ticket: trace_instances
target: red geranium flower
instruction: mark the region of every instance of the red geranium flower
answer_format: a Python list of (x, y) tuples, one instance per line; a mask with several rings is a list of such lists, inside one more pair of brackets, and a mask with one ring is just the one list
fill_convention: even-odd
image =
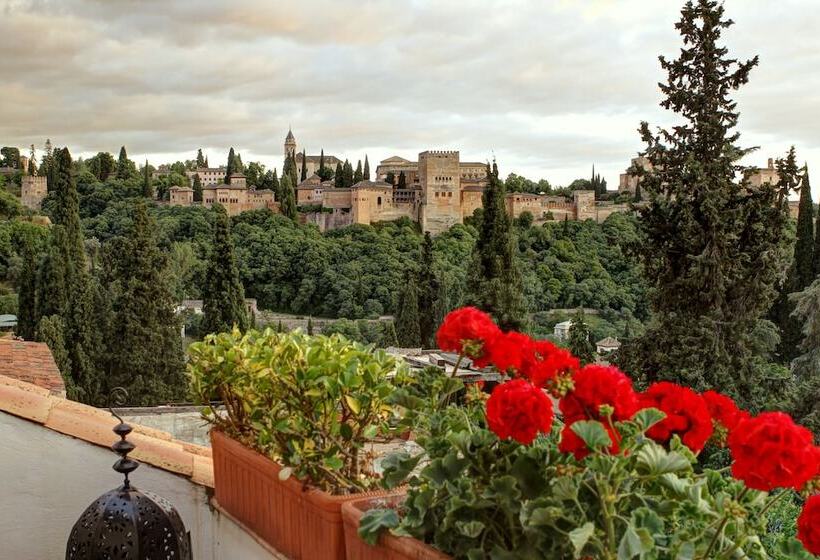
[(629, 420), (638, 409), (638, 397), (633, 388), (632, 382), (628, 376), (615, 367), (590, 364), (582, 368), (574, 374), (573, 379), (574, 388), (558, 402), (566, 424), (582, 419), (605, 420), (600, 413), (601, 405), (608, 405), (613, 409), (612, 421)]
[(455, 352), (466, 355), (472, 359), (477, 367), (485, 367), (488, 363), (485, 349), (488, 341), (498, 336), (501, 332), (490, 316), (474, 307), (464, 307), (448, 313), (436, 335), (437, 344), (441, 350)]
[(527, 335), (514, 331), (500, 332), (486, 341), (486, 353), (488, 361), (501, 373), (516, 375), (521, 373), (525, 364), (533, 354), (534, 341)]
[[(564, 453), (572, 453), (577, 460), (581, 460), (588, 456), (591, 451), (584, 441), (571, 429), (571, 425), (567, 423), (562, 430), (559, 445), (559, 450)], [(604, 421), (604, 426), (613, 444), (609, 448), (609, 453), (616, 454), (619, 452), (619, 446), (620, 436), (614, 432), (615, 431)]]
[(552, 384), (559, 375), (576, 371), (580, 366), (580, 361), (567, 350), (559, 347), (546, 340), (533, 342), (531, 357), (522, 365), (522, 375), (526, 377), (535, 385), (541, 387), (546, 387)]
[(789, 415), (781, 412), (767, 412), (754, 417), (743, 419), (729, 435), (728, 443), (733, 458), (732, 475), (754, 490), (768, 491), (777, 488), (793, 488), (799, 491), (818, 473), (818, 453), (813, 444), (813, 435), (809, 430), (796, 424)]
[(807, 551), (815, 555), (820, 555), (820, 495), (814, 495), (807, 500), (797, 522), (797, 536)]
[(712, 442), (721, 447), (725, 446), (728, 435), (737, 425), (741, 420), (749, 416), (748, 412), (740, 410), (734, 401), (729, 397), (713, 390), (710, 390), (700, 394), (706, 405), (713, 422), (713, 430)]
[(650, 386), (639, 398), (641, 408), (656, 408), (666, 413), (666, 418), (653, 426), (646, 432), (649, 437), (660, 443), (667, 443), (674, 434), (678, 434), (685, 445), (695, 452), (700, 452), (713, 433), (712, 420), (705, 402), (703, 398), (691, 389), (669, 382), (658, 382)]
[(501, 439), (511, 438), (523, 444), (528, 445), (534, 440), (538, 433), (550, 433), (554, 414), (551, 400), (543, 391), (524, 379), (516, 379), (500, 385), (496, 387), (487, 402), (486, 409), (486, 415), (489, 428)]

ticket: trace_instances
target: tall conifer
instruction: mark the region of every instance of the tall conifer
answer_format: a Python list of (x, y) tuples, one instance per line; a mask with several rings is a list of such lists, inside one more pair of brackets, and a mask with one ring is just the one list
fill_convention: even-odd
[(369, 181), (370, 179), (370, 168), (367, 153), (365, 156), (363, 172), (363, 179)]
[(735, 130), (739, 116), (730, 94), (746, 83), (757, 58), (739, 63), (720, 42), (722, 33), (734, 23), (725, 17), (723, 3), (716, 0), (691, 0), (685, 4), (677, 27), (684, 41), (677, 60), (659, 59), (668, 79), (660, 85), (664, 98), (661, 105), (684, 119), (670, 130), (653, 131), (645, 121), (640, 128), (646, 156), (654, 169), (641, 175), (643, 195), (650, 203), (639, 210), (639, 225), (643, 240), (639, 251), (650, 286), (655, 320), (640, 339), (621, 349), (621, 363), (631, 373), (644, 376), (644, 381), (673, 380), (699, 390), (715, 387), (734, 394), (749, 405), (763, 373), (758, 369), (751, 333), (774, 299), (776, 279), (783, 269), (785, 253), (784, 232), (787, 216), (781, 203), (786, 194), (776, 186), (767, 184), (757, 187), (736, 180), (739, 159), (749, 151), (738, 146), (739, 134)]
[(568, 341), (569, 349), (581, 362), (584, 365), (594, 362), (595, 358), (595, 349), (591, 340), (591, 334), (589, 326), (586, 321), (585, 314), (583, 308), (579, 308), (571, 321), (568, 336)]
[(154, 197), (153, 188), (151, 182), (151, 177), (148, 162), (146, 158), (145, 165), (143, 171), (143, 178), (142, 193), (145, 198), (153, 199)]
[(226, 170), (226, 174), (224, 179), (224, 183), (228, 184), (230, 176), (236, 171), (235, 163), (235, 152), (232, 146), (229, 151)]
[(197, 168), (202, 168), (206, 167), (206, 164), (201, 147), (197, 150), (196, 163)]
[(296, 221), (297, 217), (297, 208), (294, 189), (291, 185), (291, 180), (289, 176), (284, 176), (281, 182), (282, 198), (280, 202), (280, 207), (282, 214), (292, 220)]
[(240, 281), (230, 231), (230, 220), (223, 206), (215, 204), (213, 208), (215, 213), (213, 229), (214, 234), (203, 293), (203, 307), (204, 317), (201, 328), (204, 333), (216, 333), (230, 331), (235, 325), (242, 331), (248, 327), (249, 321), (244, 299), (244, 291)]
[(122, 146), (120, 150), (118, 159), (117, 168), (117, 175), (116, 175), (118, 179), (127, 179), (131, 177), (131, 172), (132, 162), (128, 159), (125, 146)]
[(423, 345), (420, 330), (419, 302), (418, 295), (417, 277), (414, 272), (408, 269), (405, 274), (398, 300), (396, 323), (396, 331), (399, 343), (403, 347), (418, 347)]
[(335, 170), (334, 179), (334, 188), (344, 188), (344, 181), (342, 163), (338, 162)]
[(526, 318), (526, 311), (523, 296), (522, 280), (516, 254), (517, 249), (508, 216), (505, 207), (505, 192), (504, 183), (498, 178), (497, 167), (491, 170), (488, 164), (487, 169), (488, 185), (482, 196), (483, 212), (478, 237), (475, 246), (467, 283), (467, 302), (492, 315), (503, 330), (520, 330), (524, 325)]
[(434, 333), (438, 323), (438, 298), (440, 290), (440, 284), (434, 270), (433, 242), (430, 232), (425, 232), (420, 255), (418, 281), (418, 306), (420, 341), (423, 347), (427, 347), (431, 345)]
[(303, 150), (302, 157), (302, 165), (301, 169), (300, 182), (304, 181), (307, 179), (307, 169), (306, 164), (307, 166), (306, 150)]
[(203, 189), (200, 177), (198, 173), (194, 175), (192, 187), (193, 193), (193, 202), (202, 202), (203, 198)]
[(37, 326), (36, 303), (37, 260), (33, 245), (30, 239), (26, 238), (23, 245), (22, 256), (23, 262), (18, 281), (18, 322), (16, 330), (16, 334), (26, 340), (34, 340)]
[(355, 170), (353, 180), (353, 184), (357, 184), (363, 180), (363, 173), (361, 160), (359, 160), (357, 164), (357, 166)]

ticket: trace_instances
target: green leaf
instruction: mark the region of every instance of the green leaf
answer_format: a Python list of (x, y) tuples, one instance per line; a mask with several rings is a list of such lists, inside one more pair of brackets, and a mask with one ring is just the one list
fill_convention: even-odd
[(340, 434), (344, 440), (350, 440), (353, 435), (353, 430), (351, 426), (346, 423), (342, 423), (339, 427)]
[(582, 551), (594, 533), (594, 524), (591, 522), (587, 522), (581, 526), (571, 531), (568, 536), (573, 546), (575, 558), (580, 558)]
[(618, 560), (629, 560), (637, 556), (650, 552), (654, 547), (654, 541), (652, 537), (646, 529), (637, 529), (630, 523), (623, 535), (619, 544), (618, 551)]
[(365, 542), (371, 545), (375, 545), (382, 531), (386, 529), (392, 529), (398, 527), (400, 520), (396, 511), (392, 509), (371, 509), (364, 513), (360, 520), (358, 534)]
[(666, 414), (663, 412), (655, 408), (647, 408), (639, 411), (634, 415), (633, 420), (640, 428), (643, 433), (659, 422), (666, 418)]
[(691, 469), (691, 464), (688, 458), (676, 451), (668, 452), (660, 446), (652, 442), (649, 442), (638, 451), (638, 464), (645, 466), (649, 473), (658, 475), (668, 473), (672, 473), (684, 471)]
[(345, 395), (345, 400), (347, 405), (354, 414), (359, 414), (361, 409), (360, 402), (354, 397), (350, 395)]
[(485, 527), (483, 523), (479, 521), (475, 520), (470, 522), (457, 521), (455, 525), (458, 531), (462, 534), (468, 537), (473, 538), (477, 538), (483, 531)]
[(584, 420), (574, 422), (571, 426), (572, 431), (576, 433), (587, 445), (590, 449), (595, 450), (602, 448), (606, 448), (612, 445), (612, 440), (603, 425), (597, 421)]
[(414, 457), (404, 451), (388, 454), (381, 462), (383, 481), (384, 486), (388, 488), (393, 488), (403, 483), (416, 467), (424, 454), (420, 454)]
[(324, 458), (324, 463), (326, 467), (332, 470), (339, 470), (343, 468), (344, 464), (343, 460), (337, 456), (332, 456)]

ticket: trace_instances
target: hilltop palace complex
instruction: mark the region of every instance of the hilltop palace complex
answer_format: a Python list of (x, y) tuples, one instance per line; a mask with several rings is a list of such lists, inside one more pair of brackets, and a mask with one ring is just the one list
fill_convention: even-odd
[[(374, 180), (363, 180), (348, 188), (335, 188), (333, 180), (322, 181), (318, 174), (320, 156), (300, 154), (294, 135), (289, 131), (284, 143), (284, 156), (293, 155), (300, 173), (304, 165), (307, 178), (297, 186), (296, 191), (301, 221), (315, 224), (323, 231), (353, 224), (368, 224), (405, 217), (419, 223), (423, 230), (436, 234), (462, 222), (482, 206), (482, 195), (487, 185), (486, 163), (461, 161), (459, 152), (430, 150), (419, 153), (416, 162), (395, 155), (382, 161), (377, 166)], [(211, 205), (218, 203), (225, 207), (229, 215), (236, 215), (244, 211), (266, 208), (278, 213), (279, 205), (272, 191), (249, 187), (243, 174), (233, 174), (225, 180), (225, 167), (196, 169), (186, 172), (191, 181), (198, 174), (203, 188), (202, 202), (195, 202), (191, 187), (171, 187), (168, 204), (176, 206)], [(594, 191), (578, 189), (569, 196), (512, 192), (506, 194), (506, 210), (512, 218), (529, 211), (536, 223), (554, 220), (587, 220), (604, 221), (611, 213), (628, 211), (631, 204), (596, 201)], [(21, 187), (22, 203), (32, 208), (38, 208), (46, 193), (45, 177), (23, 175)], [(771, 158), (767, 167), (757, 169), (750, 179), (753, 185), (777, 181), (777, 174)], [(619, 193), (634, 193), (640, 179), (628, 172), (620, 175)], [(388, 176), (398, 178), (402, 172), (405, 178), (405, 188), (398, 188), (387, 182)], [(324, 154), (324, 164), (332, 170), (342, 161), (335, 156)], [(649, 169), (649, 163), (642, 157), (632, 159), (632, 165)], [(792, 215), (796, 216), (797, 202), (790, 204)]]

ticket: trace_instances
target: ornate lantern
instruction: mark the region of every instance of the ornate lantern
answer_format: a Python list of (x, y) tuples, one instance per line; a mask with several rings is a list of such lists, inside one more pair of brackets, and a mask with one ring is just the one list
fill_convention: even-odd
[(141, 492), (130, 484), (129, 474), (138, 468), (139, 463), (127, 457), (136, 446), (125, 439), (132, 429), (109, 407), (112, 414), (120, 422), (112, 430), (121, 438), (111, 446), (120, 457), (113, 466), (114, 470), (124, 475), (123, 485), (100, 496), (84, 512), (72, 529), (66, 549), (66, 560), (192, 560), (190, 537), (176, 509), (166, 500), (149, 492)]

